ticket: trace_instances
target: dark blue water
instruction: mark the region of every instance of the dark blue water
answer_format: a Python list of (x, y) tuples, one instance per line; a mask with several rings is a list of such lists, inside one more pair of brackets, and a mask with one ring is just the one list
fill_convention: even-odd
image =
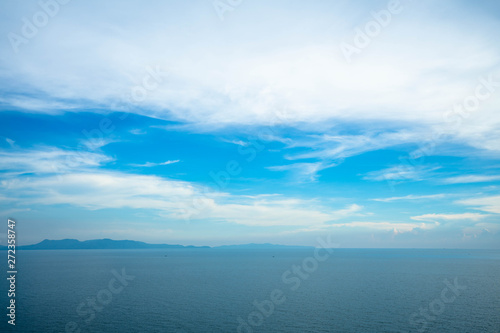
[(500, 332), (500, 251), (466, 250), (360, 250), (336, 249), (331, 254), (322, 249), (316, 258), (313, 250), (240, 250), (185, 249), (179, 250), (83, 250), (61, 251), (17, 251), (18, 274), (16, 284), (16, 327), (7, 326), (7, 281), (3, 279), (0, 292), (3, 311), (0, 331), (37, 332), (222, 332)]

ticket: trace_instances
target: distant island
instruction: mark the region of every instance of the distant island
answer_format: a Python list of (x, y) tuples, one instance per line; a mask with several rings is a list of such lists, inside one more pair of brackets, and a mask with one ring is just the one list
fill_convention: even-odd
[[(160, 244), (151, 244), (143, 242), (130, 240), (123, 240), (101, 239), (82, 241), (74, 239), (50, 240), (46, 239), (36, 244), (17, 246), (16, 249), (21, 250), (71, 250), (94, 249), (195, 249), (209, 249), (213, 248), (224, 249), (259, 249), (282, 248), (302, 248), (313, 248), (309, 246), (293, 246), (269, 244), (270, 243), (260, 244), (256, 244), (228, 245), (212, 247), (208, 246), (196, 246), (190, 245), (186, 246), (182, 245)], [(7, 246), (0, 246), (0, 250), (7, 250)]]

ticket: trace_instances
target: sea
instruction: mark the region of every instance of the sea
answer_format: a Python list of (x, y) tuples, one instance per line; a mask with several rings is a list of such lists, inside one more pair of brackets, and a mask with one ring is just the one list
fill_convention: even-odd
[[(309, 248), (245, 249), (192, 249), (132, 250), (20, 250), (16, 253), (17, 271), (15, 285), (15, 326), (7, 323), (9, 282), (5, 277), (0, 285), (2, 312), (0, 332), (173, 332), (178, 333), (207, 332), (436, 332), (500, 333), (500, 250), (402, 249), (320, 249)], [(3, 274), (8, 278), (6, 264), (2, 263)]]

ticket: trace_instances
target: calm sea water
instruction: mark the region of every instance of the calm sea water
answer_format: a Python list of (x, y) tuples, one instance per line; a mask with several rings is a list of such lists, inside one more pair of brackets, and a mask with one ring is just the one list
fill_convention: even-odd
[(8, 284), (4, 278), (0, 290), (3, 311), (0, 331), (33, 332), (172, 332), (180, 333), (197, 332), (494, 332), (500, 332), (500, 251), (480, 250), (371, 250), (337, 249), (330, 254), (322, 250), (315, 259), (314, 250), (236, 250), (191, 249), (187, 250), (83, 250), (61, 251), (17, 251), (18, 276), (16, 283), (17, 316), (15, 329), (7, 324), (6, 307)]

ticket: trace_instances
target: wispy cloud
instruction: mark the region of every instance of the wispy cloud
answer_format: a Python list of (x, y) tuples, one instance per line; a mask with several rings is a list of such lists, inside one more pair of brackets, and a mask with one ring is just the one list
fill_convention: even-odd
[(400, 130), (398, 131), (392, 131), (377, 133), (369, 133), (361, 135), (312, 135), (309, 139), (295, 140), (291, 146), (294, 147), (309, 147), (314, 148), (314, 151), (293, 155), (291, 155), (287, 158), (294, 159), (316, 158), (326, 160), (339, 161), (346, 158), (369, 152), (407, 143), (422, 141), (422, 137), (421, 133), (407, 130)]
[(108, 162), (112, 161), (112, 158), (99, 153), (95, 153), (86, 151), (74, 150), (65, 150), (53, 147), (38, 147), (40, 148), (24, 149), (0, 150), (0, 171), (8, 172), (17, 174), (30, 173), (57, 173), (68, 172), (85, 168), (91, 168), (100, 166)]
[(456, 202), (460, 204), (472, 207), (475, 209), (487, 212), (493, 213), (500, 214), (500, 196), (491, 196), (476, 198), (462, 200)]
[(249, 143), (241, 140), (223, 140), (226, 142), (234, 144), (240, 146), (245, 147), (249, 145)]
[(5, 139), (8, 144), (9, 144), (11, 148), (16, 148), (17, 146), (15, 145), (15, 141), (9, 138), (7, 138)]
[[(16, 213), (29, 211), (32, 209), (28, 208), (12, 208), (10, 209), (4, 210), (0, 210), (0, 215), (3, 216), (11, 216), (11, 215)], [(1, 202), (1, 197), (0, 200)]]
[(379, 231), (391, 232), (394, 234), (400, 234), (413, 231), (417, 229), (422, 230), (428, 230), (433, 229), (439, 226), (439, 222), (425, 223), (410, 223), (398, 222), (376, 221), (355, 221), (351, 222), (345, 222), (321, 225), (298, 229), (282, 232), (285, 234), (289, 234), (324, 231), (329, 230), (342, 228), (347, 229), (354, 229), (359, 231), (361, 230), (366, 232)]
[(118, 140), (109, 138), (101, 138), (97, 139), (86, 139), (81, 141), (81, 143), (85, 148), (86, 150), (91, 151), (96, 151), (105, 146), (109, 144), (114, 142), (118, 142)]
[(363, 209), (363, 207), (359, 205), (355, 204), (351, 204), (351, 205), (343, 209), (337, 211), (336, 214), (337, 216), (342, 217), (350, 217), (354, 216), (355, 213), (357, 213)]
[(291, 171), (292, 177), (294, 181), (301, 182), (314, 182), (318, 180), (318, 172), (329, 167), (333, 166), (333, 165), (320, 162), (316, 162), (312, 163), (295, 163), (286, 165), (278, 166), (272, 166), (266, 168), (272, 171)]
[(374, 201), (384, 202), (388, 202), (404, 200), (417, 200), (436, 199), (440, 199), (445, 197), (445, 195), (443, 194), (437, 194), (433, 195), (410, 195), (398, 197), (394, 197), (382, 198), (370, 199)]
[(496, 181), (500, 180), (500, 175), (466, 175), (464, 176), (458, 176), (454, 177), (446, 178), (442, 180), (442, 183), (447, 184), (457, 184), (470, 183), (489, 182)]
[[(318, 178), (318, 172), (339, 165), (347, 158), (359, 155), (367, 152), (374, 151), (414, 141), (423, 136), (406, 130), (392, 132), (358, 135), (309, 135), (303, 138), (299, 138), (285, 142), (288, 148), (294, 148), (301, 147), (308, 148), (307, 152), (291, 154), (287, 154), (286, 159), (299, 162), (283, 166), (273, 166), (268, 169), (278, 171), (291, 170), (297, 179), (304, 181), (316, 181)], [(317, 159), (319, 162), (300, 162), (301, 159)]]
[(366, 180), (378, 181), (382, 181), (386, 180), (391, 181), (402, 181), (406, 180), (413, 181), (419, 181), (430, 178), (433, 174), (434, 171), (440, 169), (440, 167), (424, 166), (409, 166), (401, 165), (380, 170), (369, 172), (362, 178)]
[(134, 129), (130, 130), (130, 133), (136, 135), (143, 135), (147, 133), (145, 130), (141, 129)]
[(453, 220), (468, 220), (477, 221), (484, 218), (488, 217), (490, 215), (475, 213), (471, 213), (449, 214), (437, 214), (433, 213), (431, 214), (427, 214), (416, 216), (411, 217), (411, 219), (421, 221), (429, 221), (444, 220), (448, 221)]
[(147, 162), (143, 164), (130, 164), (131, 166), (140, 167), (153, 167), (167, 165), (177, 163), (181, 161), (179, 160), (170, 160), (163, 162), (159, 163)]

